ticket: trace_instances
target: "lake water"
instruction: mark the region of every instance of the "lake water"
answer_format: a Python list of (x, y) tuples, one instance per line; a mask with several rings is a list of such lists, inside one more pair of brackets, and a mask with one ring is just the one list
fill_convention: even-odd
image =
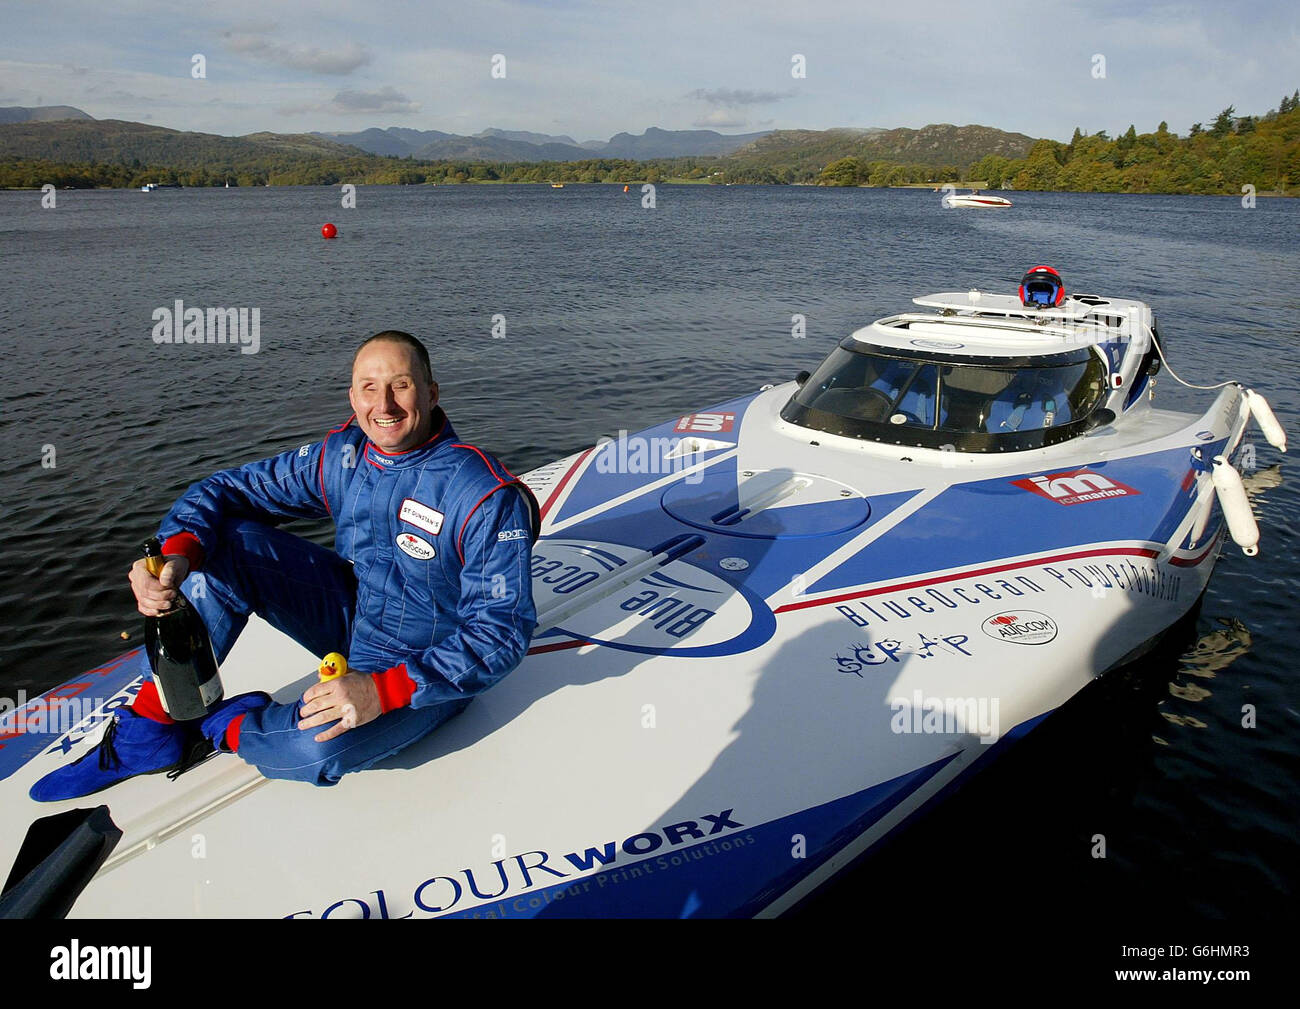
[[(945, 210), (931, 191), (744, 187), (659, 187), (654, 209), (618, 186), (361, 188), (355, 209), (341, 209), (338, 188), (58, 193), (56, 209), (41, 209), (39, 193), (0, 193), (0, 396), (4, 454), (0, 456), (0, 693), (38, 692), (109, 658), (140, 638), (125, 574), (143, 541), (185, 486), (213, 471), (303, 444), (346, 418), (349, 356), (361, 338), (383, 328), (409, 329), (430, 345), (444, 405), (461, 433), (521, 472), (626, 429), (633, 430), (810, 370), (848, 331), (909, 305), (911, 295), (972, 287), (1011, 291), (1028, 265), (1054, 264), (1071, 290), (1137, 297), (1154, 305), (1174, 368), (1192, 383), (1236, 379), (1265, 393), (1294, 441), (1300, 441), (1299, 201), (1263, 200), (1248, 210), (1235, 198), (1017, 193), (1010, 211)], [(1254, 500), (1263, 540), (1256, 559), (1227, 544), (1198, 621), (1181, 645), (1081, 694), (999, 766), (806, 909), (811, 914), (854, 914), (868, 906), (970, 909), (1016, 901), (1047, 920), (1086, 907), (1265, 923), (1290, 912), (1296, 893), (1300, 703), (1296, 697), (1297, 491), (1277, 453), (1256, 436), (1264, 489)], [(151, 314), (180, 300), (187, 306), (259, 309), (258, 353), (227, 345), (156, 345)], [(1160, 375), (1157, 403), (1189, 407), (1209, 402)], [(1258, 727), (1242, 729), (1242, 705), (1255, 705)], [(806, 339), (792, 338), (793, 314), (806, 317)], [(1107, 837), (1106, 859), (1091, 857), (1095, 834)], [(319, 238), (324, 221), (338, 225), (338, 240)]]

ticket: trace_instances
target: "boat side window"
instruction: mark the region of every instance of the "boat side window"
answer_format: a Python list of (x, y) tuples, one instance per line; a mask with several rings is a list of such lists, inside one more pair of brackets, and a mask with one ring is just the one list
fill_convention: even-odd
[(922, 427), (931, 430), (935, 425), (935, 408), (939, 368), (933, 364), (927, 364), (913, 370), (908, 381), (898, 392), (888, 419), (891, 424)]
[(1015, 378), (1015, 372), (1001, 369), (961, 365), (957, 366), (946, 366), (941, 369), (940, 413), (940, 429), (961, 432), (987, 432), (994, 405), (1005, 392)]
[(851, 353), (839, 349), (805, 385), (807, 407), (842, 418), (899, 424), (917, 424), (932, 428), (937, 376), (937, 367), (917, 360)]
[(1030, 367), (1018, 369), (969, 366), (947, 366), (942, 369), (939, 413), (941, 430), (981, 433), (997, 435), (1054, 428), (1080, 420), (1096, 406), (1103, 393), (1101, 362), (1090, 359), (1052, 367)]

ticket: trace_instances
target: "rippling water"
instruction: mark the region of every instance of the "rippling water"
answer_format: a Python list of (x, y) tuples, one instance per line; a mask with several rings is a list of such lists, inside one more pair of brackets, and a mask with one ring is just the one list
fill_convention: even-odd
[[(1011, 211), (945, 211), (930, 191), (660, 186), (654, 210), (620, 187), (483, 187), (361, 188), (356, 209), (341, 210), (337, 188), (58, 193), (58, 208), (41, 210), (39, 193), (1, 193), (0, 516), (0, 690), (38, 692), (119, 652), (139, 625), (124, 576), (141, 543), (185, 485), (217, 469), (300, 445), (346, 417), (349, 354), (361, 338), (383, 328), (410, 329), (430, 345), (446, 408), (463, 436), (496, 452), (516, 473), (626, 429), (636, 429), (812, 368), (849, 330), (909, 305), (911, 295), (970, 287), (1011, 289), (1027, 266), (1044, 261), (1060, 268), (1070, 289), (1139, 297), (1155, 307), (1175, 370), (1194, 383), (1234, 378), (1265, 392), (1294, 441), (1300, 441), (1298, 202), (1262, 200), (1251, 210), (1232, 198), (1018, 193)], [(1293, 658), (1300, 548), (1292, 524), (1299, 492), (1278, 455), (1259, 437), (1261, 556), (1249, 560), (1229, 544), (1184, 645), (1089, 688), (996, 768), (811, 909), (841, 911), (888, 893), (895, 905), (933, 900), (1001, 904), (1031, 894), (1051, 912), (1115, 902), (1191, 916), (1279, 918), (1296, 898), (1300, 717)], [(260, 308), (260, 352), (242, 355), (236, 346), (156, 346), (151, 313), (180, 299), (187, 305)], [(1188, 407), (1209, 401), (1160, 376), (1158, 402)], [(791, 315), (807, 317), (807, 339), (791, 339)], [(1257, 728), (1242, 729), (1242, 705), (1255, 705)], [(1107, 836), (1107, 858), (1090, 857), (1097, 833)], [(322, 242), (319, 225), (337, 223), (341, 238)], [(505, 337), (492, 338), (493, 316), (504, 316)]]

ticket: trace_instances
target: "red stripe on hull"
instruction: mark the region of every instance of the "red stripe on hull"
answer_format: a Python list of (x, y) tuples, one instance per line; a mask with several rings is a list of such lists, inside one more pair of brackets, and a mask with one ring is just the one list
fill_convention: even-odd
[(537, 646), (528, 650), (527, 655), (539, 654), (575, 648), (593, 643), (585, 640), (578, 639), (569, 641)]
[(593, 450), (589, 448), (583, 452), (576, 462), (563, 477), (540, 510), (540, 518), (544, 520), (552, 506), (569, 481)]
[(1185, 567), (1193, 567), (1199, 565), (1213, 550), (1217, 544), (1219, 537), (1216, 535), (1211, 541), (1210, 545), (1200, 554), (1193, 558), (1183, 558), (1175, 557), (1170, 559), (1169, 563), (1174, 566)]

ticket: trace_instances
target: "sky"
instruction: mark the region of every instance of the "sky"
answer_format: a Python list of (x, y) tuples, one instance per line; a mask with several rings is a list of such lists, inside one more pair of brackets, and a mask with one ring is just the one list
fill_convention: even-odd
[(1067, 141), (1076, 125), (1087, 132), (1153, 131), (1161, 120), (1180, 134), (1232, 104), (1239, 114), (1262, 114), (1300, 86), (1300, 4), (1278, 0), (1173, 3), (941, 0), (919, 4), (865, 0), (706, 0), (624, 3), (617, 0), (348, 0), (193, 3), (141, 0), (74, 2), (5, 0), (0, 45), (0, 106), (72, 105), (92, 115), (218, 134), (337, 132), (393, 126), (471, 135), (489, 127), (569, 136), (580, 142), (648, 128), (711, 129), (730, 134), (764, 130), (978, 124)]

